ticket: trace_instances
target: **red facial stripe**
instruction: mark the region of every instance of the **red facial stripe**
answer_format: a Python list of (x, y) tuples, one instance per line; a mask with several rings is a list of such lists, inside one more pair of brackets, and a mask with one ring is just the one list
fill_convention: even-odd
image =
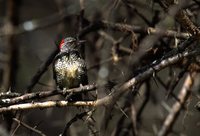
[(59, 49), (61, 49), (61, 48), (64, 44), (64, 40), (63, 38), (59, 45)]

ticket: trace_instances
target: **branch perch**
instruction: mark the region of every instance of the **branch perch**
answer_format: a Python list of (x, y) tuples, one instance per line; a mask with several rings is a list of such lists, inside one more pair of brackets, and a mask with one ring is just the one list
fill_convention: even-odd
[(97, 88), (97, 85), (93, 84), (91, 85), (87, 85), (76, 88), (64, 90), (59, 90), (47, 91), (32, 93), (25, 94), (21, 96), (13, 98), (7, 99), (0, 99), (1, 106), (2, 105), (7, 105), (7, 106), (12, 104), (16, 104), (22, 102), (24, 102), (28, 100), (39, 99), (49, 97), (54, 95), (58, 95), (59, 94), (64, 95), (68, 93), (73, 93), (73, 94), (86, 92), (94, 90)]
[(97, 100), (98, 101), (79, 101), (75, 102), (61, 101), (53, 101), (39, 102), (35, 102), (22, 104), (18, 104), (0, 108), (0, 113), (6, 112), (9, 111), (23, 110), (39, 108), (41, 109), (46, 108), (55, 107), (74, 106), (93, 106), (93, 107), (105, 105), (105, 106), (109, 106), (114, 104), (128, 89), (134, 86), (138, 83), (145, 80), (146, 78), (150, 77), (153, 73), (161, 70), (164, 68), (177, 62), (185, 57), (188, 57), (192, 55), (198, 55), (200, 52), (199, 50), (194, 50), (196, 51), (186, 51), (182, 53), (179, 53), (171, 57), (169, 57), (163, 60), (151, 67), (145, 70), (144, 71), (123, 84), (119, 88), (112, 92), (107, 96)]

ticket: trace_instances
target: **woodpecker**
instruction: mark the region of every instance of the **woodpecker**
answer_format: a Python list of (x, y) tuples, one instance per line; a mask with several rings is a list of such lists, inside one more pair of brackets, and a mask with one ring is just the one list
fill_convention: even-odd
[[(59, 52), (54, 59), (53, 66), (53, 76), (55, 80), (56, 84), (59, 89), (69, 89), (73, 88), (78, 87), (81, 85), (85, 85), (88, 84), (87, 72), (86, 65), (85, 61), (81, 53), (81, 44), (85, 41), (81, 41), (76, 39), (72, 37), (63, 38), (59, 45)], [(80, 94), (76, 94), (76, 95), (71, 96), (69, 100), (73, 101), (82, 100), (82, 95)]]

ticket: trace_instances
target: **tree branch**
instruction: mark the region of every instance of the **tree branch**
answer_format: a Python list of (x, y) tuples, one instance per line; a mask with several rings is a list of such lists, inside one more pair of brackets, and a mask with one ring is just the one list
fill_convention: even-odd
[(191, 92), (191, 88), (193, 84), (193, 82), (192, 78), (193, 78), (195, 74), (193, 73), (192, 75), (188, 74), (185, 80), (182, 88), (180, 92), (178, 97), (180, 100), (180, 102), (178, 101), (173, 105), (171, 111), (167, 117), (166, 118), (163, 124), (163, 125), (158, 133), (158, 136), (165, 136), (169, 133), (178, 117), (179, 114), (182, 108), (183, 108), (186, 101)]
[(184, 10), (180, 9), (187, 1), (188, 0), (183, 1), (179, 1), (177, 4), (174, 0), (164, 0), (160, 2), (158, 2), (161, 6), (162, 7), (166, 10), (169, 10), (170, 5), (171, 7), (173, 6), (177, 6), (176, 10), (180, 10), (177, 12), (176, 11), (175, 19), (178, 20), (176, 21), (180, 23), (180, 25), (193, 35), (199, 38), (198, 39), (200, 38), (200, 30), (190, 19), (187, 14)]
[(171, 30), (165, 30), (163, 31), (162, 29), (150, 27), (144, 27), (138, 26), (119, 23), (115, 23), (106, 21), (97, 21), (95, 22), (91, 22), (91, 24), (83, 29), (78, 35), (78, 37), (81, 37), (87, 33), (99, 30), (100, 29), (107, 29), (115, 31), (126, 32), (126, 33), (129, 32), (141, 33), (150, 34), (148, 35), (152, 34), (161, 35), (165, 37), (174, 37), (184, 39), (190, 38), (189, 37), (192, 35), (188, 33), (182, 33)]
[[(21, 121), (15, 118), (12, 119), (20, 125), (32, 131), (33, 132), (34, 132), (42, 136), (47, 136), (41, 131), (36, 129)], [(15, 130), (15, 132), (16, 132), (16, 131)]]
[(4, 99), (0, 99), (0, 104), (2, 105), (6, 105), (6, 106), (19, 103), (24, 102), (30, 100), (28, 101), (35, 99), (39, 99), (49, 97), (55, 95), (61, 94), (62, 95), (66, 95), (68, 93), (76, 94), (77, 93), (82, 93), (94, 90), (97, 88), (97, 85), (93, 84), (91, 85), (87, 85), (76, 88), (60, 90), (46, 91), (42, 91), (34, 93), (28, 93), (18, 97), (12, 98), (8, 99), (10, 98)]
[(61, 101), (55, 101), (37, 102), (29, 103), (12, 105), (7, 107), (4, 107), (0, 108), (0, 113), (8, 111), (25, 110), (29, 109), (42, 108), (40, 109), (54, 107), (73, 106), (93, 106), (93, 107), (105, 105), (106, 106), (110, 106), (114, 104), (128, 89), (136, 85), (140, 82), (151, 76), (154, 72), (157, 72), (168, 66), (173, 64), (177, 62), (185, 57), (189, 57), (192, 55), (198, 55), (200, 54), (200, 50), (196, 49), (195, 51), (187, 51), (173, 55), (173, 56), (166, 58), (157, 63), (146, 69), (142, 72), (128, 81), (123, 84), (116, 89), (107, 96), (97, 100), (98, 101), (79, 101), (75, 102)]
[(20, 104), (13, 105), (6, 107), (4, 107), (0, 108), (0, 113), (6, 112), (9, 111), (14, 111), (23, 110), (34, 109), (39, 108), (41, 109), (55, 107), (59, 107), (74, 106), (96, 106), (96, 102), (94, 101), (84, 101), (70, 102), (62, 100), (58, 101), (53, 101), (37, 102), (28, 103)]

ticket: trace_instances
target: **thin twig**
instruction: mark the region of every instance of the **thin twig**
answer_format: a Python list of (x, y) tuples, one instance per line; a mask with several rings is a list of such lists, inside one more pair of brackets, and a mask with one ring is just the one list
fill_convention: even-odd
[(76, 114), (74, 118), (73, 118), (66, 124), (62, 134), (60, 135), (63, 136), (67, 136), (67, 133), (70, 126), (79, 119), (81, 119), (88, 114), (86, 113), (88, 112), (83, 112), (79, 114)]
[[(168, 87), (161, 79), (161, 78), (156, 75), (156, 78), (160, 84), (164, 87), (165, 91), (169, 92), (168, 91)], [(174, 92), (170, 92), (172, 93), (170, 94), (175, 100), (180, 101), (177, 97), (175, 93), (174, 95)]]
[(150, 87), (150, 83), (149, 82), (151, 81), (147, 81), (146, 84), (145, 94), (145, 98), (139, 109), (137, 113), (137, 118), (136, 116), (137, 121), (140, 121), (142, 112), (143, 112), (150, 98), (150, 92), (151, 88)]
[(34, 132), (42, 136), (46, 136), (43, 132), (37, 129), (32, 127), (25, 123), (15, 118), (12, 119), (15, 121), (20, 125), (32, 131), (33, 132)]
[(91, 24), (83, 29), (78, 35), (78, 37), (81, 37), (90, 32), (92, 32), (101, 29), (106, 29), (115, 31), (126, 32), (132, 32), (132, 31), (136, 33), (140, 33), (151, 34), (161, 35), (165, 37), (173, 37), (185, 39), (189, 38), (192, 35), (188, 33), (182, 33), (171, 30), (163, 30), (158, 28), (146, 27), (137, 26), (119, 23), (115, 23), (106, 21), (98, 21), (96, 22), (91, 22)]
[(27, 87), (26, 93), (30, 93), (31, 92), (33, 88), (39, 80), (40, 78), (47, 69), (48, 67), (52, 62), (54, 58), (58, 52), (58, 49), (57, 49), (53, 51), (47, 58), (40, 66), (36, 73), (32, 78), (30, 82)]
[[(187, 12), (186, 12), (180, 8), (185, 4), (187, 4), (187, 0), (183, 1), (179, 1), (178, 4), (174, 1), (170, 0), (164, 0), (162, 1), (157, 1), (166, 11), (169, 10), (170, 5), (171, 6), (176, 6), (178, 7), (174, 10), (177, 10), (178, 12), (175, 11), (174, 14), (175, 12), (175, 17), (177, 21), (178, 22), (180, 23), (183, 28), (184, 28), (194, 36), (198, 37), (199, 39), (200, 37), (200, 29), (193, 23), (189, 17), (188, 18)], [(172, 10), (171, 12), (173, 12)]]
[(169, 98), (169, 94), (170, 96), (173, 92), (173, 91), (179, 82), (182, 77), (184, 76), (187, 71), (190, 64), (190, 62), (188, 62), (185, 67), (179, 74), (171, 83), (167, 90), (167, 94), (166, 98)]
[(186, 78), (182, 88), (178, 96), (178, 97), (180, 100), (180, 102), (177, 101), (172, 107), (171, 111), (167, 117), (166, 118), (163, 124), (163, 125), (158, 133), (158, 136), (165, 136), (169, 133), (178, 117), (179, 114), (181, 110), (184, 106), (184, 105), (188, 98), (191, 92), (191, 88), (193, 84), (193, 82), (192, 78), (193, 78), (195, 74), (193, 73), (192, 75), (188, 74)]

